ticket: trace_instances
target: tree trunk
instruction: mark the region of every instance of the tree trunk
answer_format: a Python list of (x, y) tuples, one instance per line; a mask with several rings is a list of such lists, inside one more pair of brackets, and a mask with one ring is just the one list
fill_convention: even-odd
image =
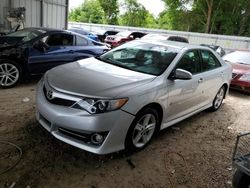
[(246, 32), (248, 22), (247, 24), (248, 19), (249, 21), (250, 15), (250, 3), (248, 3), (245, 10), (245, 13), (241, 16), (240, 27), (238, 34), (239, 36), (244, 35), (245, 31)]
[(207, 11), (207, 16), (206, 27), (205, 31), (206, 33), (210, 33), (211, 27), (212, 14), (213, 8), (213, 0), (206, 0), (208, 10)]

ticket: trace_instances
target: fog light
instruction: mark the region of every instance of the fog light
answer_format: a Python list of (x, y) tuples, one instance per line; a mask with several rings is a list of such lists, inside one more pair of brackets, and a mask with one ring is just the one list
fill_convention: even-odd
[(93, 144), (100, 145), (104, 140), (104, 138), (101, 134), (95, 133), (91, 136), (91, 141)]

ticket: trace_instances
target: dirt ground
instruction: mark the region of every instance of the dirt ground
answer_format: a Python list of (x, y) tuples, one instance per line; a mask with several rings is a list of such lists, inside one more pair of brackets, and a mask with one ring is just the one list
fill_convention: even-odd
[(231, 179), (233, 171), (231, 163), (231, 158), (236, 136), (240, 132), (244, 132), (249, 131), (250, 113), (250, 96), (236, 92), (231, 92), (220, 110), (214, 113), (208, 112), (202, 112), (176, 125), (161, 132), (146, 149), (140, 152), (129, 155), (123, 152), (119, 152), (111, 155), (99, 156), (80, 150), (55, 139), (36, 122), (35, 115), (35, 94), (36, 86), (35, 82), (20, 85), (14, 89), (4, 90), (0, 90), (0, 172), (9, 167), (18, 159), (18, 152), (12, 147), (3, 143), (2, 141), (9, 141), (21, 147), (23, 153), (20, 161), (14, 168), (0, 176), (0, 187), (50, 187), (119, 188), (127, 188), (131, 187), (142, 188), (160, 187), (165, 188), (171, 187), (210, 188), (231, 187)]

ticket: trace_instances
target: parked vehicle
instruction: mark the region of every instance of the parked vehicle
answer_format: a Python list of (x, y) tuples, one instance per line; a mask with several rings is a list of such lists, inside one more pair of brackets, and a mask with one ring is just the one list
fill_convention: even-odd
[(98, 31), (94, 31), (94, 32), (98, 37), (101, 42), (105, 42), (105, 38), (110, 35), (116, 35), (119, 31), (105, 30), (96, 30)]
[(140, 39), (149, 40), (166, 40), (180, 42), (189, 43), (188, 39), (184, 37), (172, 35), (160, 34), (148, 34), (144, 36)]
[(78, 34), (62, 30), (58, 30), (43, 28), (28, 28), (0, 37), (0, 87), (7, 88), (14, 87), (18, 82), (25, 75), (41, 74), (54, 67), (63, 64), (93, 56), (101, 55), (110, 49), (100, 43), (94, 41)]
[(233, 68), (232, 78), (232, 82), (231, 83), (230, 88), (248, 93), (250, 93), (250, 52), (244, 51), (234, 51), (224, 56), (223, 59), (231, 64)]
[(233, 155), (233, 164), (236, 168), (237, 169), (234, 174), (233, 179), (233, 188), (249, 188), (250, 186), (250, 133), (246, 133), (238, 136), (237, 139)]
[(148, 41), (136, 40), (120, 46), (98, 57), (90, 58), (58, 67), (47, 72), (38, 85), (37, 92), (37, 119), (43, 127), (58, 139), (69, 144), (87, 151), (99, 154), (105, 154), (125, 149), (136, 151), (140, 150), (147, 146), (155, 134), (160, 130), (170, 126), (208, 108), (214, 111), (219, 109), (228, 90), (232, 74), (230, 65), (226, 63), (214, 52), (209, 48), (167, 41)]
[(125, 43), (126, 42), (136, 39), (138, 39), (144, 36), (145, 34), (146, 33), (138, 32), (127, 31), (124, 31), (120, 32), (115, 35), (110, 35), (106, 37), (105, 42), (106, 43), (110, 44), (112, 47), (116, 47), (120, 45)]
[(67, 30), (70, 31), (77, 33), (86, 37), (95, 41), (99, 42), (100, 41), (97, 35), (93, 33), (87, 31), (81, 28), (71, 28)]
[(216, 52), (222, 57), (226, 54), (225, 50), (221, 47), (217, 45), (211, 45), (205, 44), (201, 44), (201, 46), (205, 46), (210, 48)]

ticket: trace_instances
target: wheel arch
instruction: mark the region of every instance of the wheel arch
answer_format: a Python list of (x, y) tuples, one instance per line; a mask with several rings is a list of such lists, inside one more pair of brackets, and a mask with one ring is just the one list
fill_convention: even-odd
[(226, 83), (225, 83), (221, 86), (224, 87), (225, 87), (226, 91), (225, 89), (224, 98), (225, 99), (227, 94), (229, 90), (229, 85)]
[(153, 103), (150, 103), (142, 107), (136, 114), (136, 115), (140, 113), (142, 111), (147, 108), (151, 108), (156, 110), (159, 116), (159, 128), (160, 130), (160, 126), (162, 122), (163, 118), (163, 108), (160, 104), (156, 102), (151, 102)]

